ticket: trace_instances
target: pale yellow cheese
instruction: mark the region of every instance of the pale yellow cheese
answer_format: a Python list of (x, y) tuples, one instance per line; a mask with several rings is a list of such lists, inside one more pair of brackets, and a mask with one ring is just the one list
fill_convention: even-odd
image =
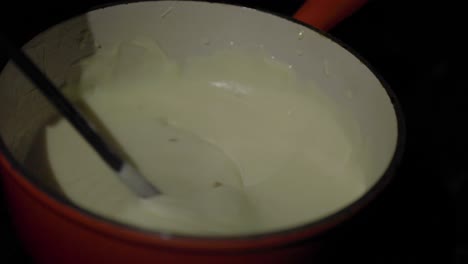
[(337, 107), (313, 86), (297, 79), (293, 69), (260, 52), (256, 54), (232, 49), (218, 52), (208, 56), (188, 58), (182, 65), (172, 61), (151, 41), (141, 39), (119, 44), (115, 48), (103, 50), (82, 62), (80, 82), (69, 87), (84, 100), (141, 170), (165, 195), (148, 200), (140, 200), (126, 188), (66, 121), (62, 120), (46, 129), (47, 150), (53, 174), (65, 194), (75, 203), (96, 213), (127, 223), (154, 230), (195, 235), (229, 235), (250, 234), (281, 230), (307, 223), (341, 209), (362, 195), (365, 190), (365, 158), (359, 156), (360, 141), (351, 136), (353, 127), (340, 122)]

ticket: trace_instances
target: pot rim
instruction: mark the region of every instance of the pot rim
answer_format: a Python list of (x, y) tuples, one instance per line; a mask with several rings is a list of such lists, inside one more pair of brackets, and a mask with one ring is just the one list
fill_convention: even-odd
[[(202, 2), (198, 1), (182, 0), (177, 2), (190, 2), (200, 4), (212, 4), (249, 9), (255, 12), (269, 14), (285, 20), (289, 23), (302, 25), (343, 48), (360, 61), (378, 80), (386, 92), (393, 106), (397, 122), (397, 141), (392, 158), (383, 175), (360, 197), (340, 210), (311, 222), (290, 228), (256, 234), (221, 236), (203, 236), (180, 234), (173, 232), (157, 231), (138, 227), (120, 222), (101, 216), (75, 204), (57, 193), (37, 179), (16, 160), (8, 149), (0, 135), (0, 173), (4, 169), (4, 177), (12, 177), (19, 186), (32, 198), (40, 202), (55, 213), (70, 220), (76, 224), (87, 229), (112, 238), (149, 246), (169, 246), (180, 249), (237, 250), (249, 251), (269, 247), (277, 247), (300, 242), (305, 239), (316, 239), (332, 228), (347, 220), (371, 202), (388, 184), (402, 160), (406, 138), (406, 130), (403, 111), (397, 97), (383, 77), (362, 57), (358, 53), (341, 41), (327, 33), (294, 18), (259, 8), (250, 8), (237, 5), (207, 1)], [(97, 6), (61, 21), (34, 35), (33, 38), (61, 24), (96, 10), (126, 4), (149, 2), (174, 2), (174, 0), (124, 0)], [(0, 68), (0, 74), (8, 62)]]

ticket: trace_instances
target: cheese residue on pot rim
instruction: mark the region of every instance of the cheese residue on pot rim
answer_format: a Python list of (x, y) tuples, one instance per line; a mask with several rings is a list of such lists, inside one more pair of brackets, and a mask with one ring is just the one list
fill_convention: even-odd
[(112, 48), (99, 50), (96, 54), (80, 62), (80, 79), (65, 90), (71, 96), (75, 96), (95, 114), (145, 176), (162, 191), (163, 195), (147, 200), (139, 199), (124, 186), (107, 166), (64, 119), (46, 127), (45, 135), (46, 146), (51, 172), (65, 195), (78, 205), (95, 213), (118, 221), (148, 229), (192, 235), (231, 235), (252, 234), (281, 230), (305, 224), (343, 208), (361, 196), (366, 190), (363, 159), (359, 154), (359, 141), (350, 136), (350, 128), (341, 122), (337, 107), (314, 87), (298, 80), (292, 68), (262, 54), (233, 49), (222, 50), (210, 55), (187, 58), (183, 63), (177, 63), (166, 56), (155, 43), (144, 39), (139, 39), (121, 43)]

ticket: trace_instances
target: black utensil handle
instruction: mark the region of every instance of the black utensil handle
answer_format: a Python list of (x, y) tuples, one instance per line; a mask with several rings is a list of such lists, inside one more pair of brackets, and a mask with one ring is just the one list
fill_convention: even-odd
[(123, 161), (113, 152), (109, 148), (102, 138), (100, 136), (89, 124), (68, 100), (23, 51), (11, 43), (7, 37), (0, 33), (0, 44), (2, 48), (6, 50), (7, 54), (18, 67), (36, 86), (42, 93), (62, 114), (79, 132), (95, 150), (107, 164), (115, 170), (120, 171), (123, 165)]

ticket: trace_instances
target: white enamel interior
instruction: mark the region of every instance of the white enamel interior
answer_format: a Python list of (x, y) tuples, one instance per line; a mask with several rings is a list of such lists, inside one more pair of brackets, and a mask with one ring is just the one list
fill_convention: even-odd
[[(369, 188), (381, 177), (392, 159), (397, 143), (397, 119), (390, 98), (380, 82), (364, 64), (349, 52), (329, 39), (308, 28), (273, 15), (246, 8), (211, 3), (176, 1), (161, 1), (157, 2), (145, 2), (119, 5), (93, 11), (60, 24), (41, 34), (26, 44), (24, 48), (57, 85), (62, 85), (66, 75), (74, 69), (73, 62), (90, 54), (99, 46), (103, 47), (137, 36), (145, 36), (156, 40), (169, 57), (181, 59), (194, 55), (208, 54), (217, 49), (223, 49), (233, 45), (245, 48), (263, 48), (279, 60), (291, 65), (295, 68), (300, 78), (312, 81), (338, 104), (344, 114), (357, 118), (364, 145), (371, 160), (366, 180)], [(24, 160), (35, 134), (54, 112), (45, 100), (12, 64), (8, 64), (0, 75), (0, 135), (7, 146), (21, 163)]]

